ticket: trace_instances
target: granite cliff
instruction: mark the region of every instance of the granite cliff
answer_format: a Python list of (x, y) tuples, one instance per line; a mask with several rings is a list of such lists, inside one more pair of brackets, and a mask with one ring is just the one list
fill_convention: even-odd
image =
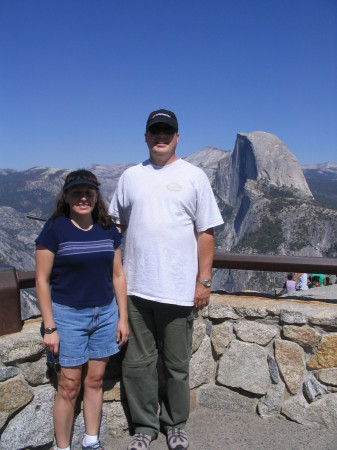
[[(301, 167), (294, 156), (287, 148), (285, 144), (272, 134), (257, 131), (252, 133), (238, 133), (233, 152), (218, 153), (217, 149), (209, 148), (202, 151), (210, 154), (208, 158), (200, 158), (198, 153), (187, 158), (190, 162), (203, 168), (211, 180), (225, 223), (222, 229), (216, 230), (216, 245), (218, 249), (234, 253), (276, 254), (335, 257), (337, 253), (337, 211), (317, 203), (309, 187)], [(218, 289), (236, 290), (251, 289), (267, 292), (282, 283), (283, 274), (217, 270), (214, 275), (213, 288)], [(326, 168), (320, 167), (319, 169), (325, 174)]]

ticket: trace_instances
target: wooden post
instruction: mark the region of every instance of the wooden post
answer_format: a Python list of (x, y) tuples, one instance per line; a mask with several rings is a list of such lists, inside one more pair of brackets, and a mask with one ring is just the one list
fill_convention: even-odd
[(1, 275), (0, 278), (0, 336), (21, 331), (23, 325), (21, 317), (20, 291), (18, 277), (15, 268), (8, 266), (0, 266)]

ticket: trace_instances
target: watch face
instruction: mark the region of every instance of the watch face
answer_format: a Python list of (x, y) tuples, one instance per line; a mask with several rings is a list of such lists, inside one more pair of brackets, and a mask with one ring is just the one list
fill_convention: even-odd
[(200, 283), (207, 288), (210, 288), (211, 286), (211, 280), (199, 280)]
[(47, 328), (46, 327), (45, 332), (47, 334), (51, 334), (57, 329), (55, 328), (49, 328), (51, 327)]

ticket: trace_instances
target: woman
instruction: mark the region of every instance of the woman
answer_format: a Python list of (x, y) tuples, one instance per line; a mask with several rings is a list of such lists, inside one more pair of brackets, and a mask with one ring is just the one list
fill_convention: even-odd
[(58, 361), (61, 368), (58, 375), (58, 385), (53, 412), (55, 432), (58, 449), (70, 449), (70, 443), (75, 403), (83, 381), (83, 402), (85, 425), (85, 433), (82, 450), (102, 449), (98, 436), (103, 401), (102, 382), (109, 356), (118, 352), (120, 347), (127, 342), (129, 334), (127, 312), (126, 283), (122, 264), (120, 244), (121, 238), (108, 212), (99, 190), (99, 182), (94, 174), (86, 170), (78, 170), (68, 174), (54, 211), (36, 240), (36, 290), (45, 330), (43, 343), (49, 357), (58, 355)]
[(276, 298), (281, 296), (285, 294), (286, 293), (294, 292), (295, 291), (296, 283), (293, 279), (293, 275), (292, 273), (288, 273), (286, 281), (284, 282), (282, 290), (278, 293), (277, 293), (275, 289), (275, 296)]
[(286, 289), (287, 293), (290, 293), (295, 291), (296, 285), (296, 281), (294, 281), (292, 273), (288, 273), (286, 283)]

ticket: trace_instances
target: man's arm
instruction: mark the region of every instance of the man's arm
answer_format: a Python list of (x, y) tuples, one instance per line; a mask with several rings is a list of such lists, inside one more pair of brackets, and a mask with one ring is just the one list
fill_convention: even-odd
[(293, 277), (294, 282), (295, 281), (300, 278), (303, 274), (304, 273), (298, 273), (297, 275)]
[(121, 225), (117, 223), (116, 222), (116, 227), (119, 232), (119, 233), (123, 234), (126, 231), (127, 227), (126, 225)]
[(124, 233), (127, 229), (127, 225), (125, 223), (123, 211), (123, 207), (118, 198), (123, 198), (123, 193), (122, 189), (123, 185), (123, 173), (118, 182), (117, 186), (110, 203), (109, 208), (109, 212), (115, 224), (117, 229), (120, 233)]
[(210, 228), (205, 231), (197, 233), (198, 253), (198, 274), (196, 284), (194, 304), (196, 309), (201, 309), (208, 305), (209, 303), (211, 288), (206, 287), (197, 280), (211, 280), (212, 272), (212, 268), (214, 253), (214, 235), (213, 228)]

